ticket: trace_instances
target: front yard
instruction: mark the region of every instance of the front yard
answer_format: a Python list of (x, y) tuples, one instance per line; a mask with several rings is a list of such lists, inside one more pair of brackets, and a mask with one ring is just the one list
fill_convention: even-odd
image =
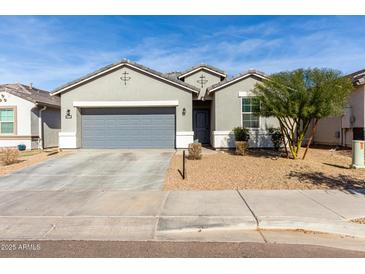
[(43, 161), (49, 158), (49, 156), (56, 155), (64, 154), (65, 152), (58, 153), (58, 152), (55, 148), (54, 150), (50, 150), (44, 151), (39, 150), (23, 151), (19, 152), (19, 157), (16, 162), (16, 163), (8, 165), (5, 165), (1, 159), (2, 158), (2, 154), (0, 152), (0, 176), (6, 175), (21, 169), (35, 164)]
[(308, 152), (306, 160), (294, 160), (278, 157), (272, 150), (253, 150), (244, 156), (239, 156), (235, 155), (231, 152), (216, 152), (204, 154), (202, 160), (186, 160), (187, 179), (183, 180), (179, 172), (182, 168), (182, 157), (181, 153), (175, 154), (173, 158), (165, 181), (164, 190), (207, 190), (230, 189), (349, 189), (347, 188), (360, 189), (365, 188), (365, 169), (353, 169), (349, 168), (351, 161), (351, 150), (338, 150), (319, 148), (313, 148)]

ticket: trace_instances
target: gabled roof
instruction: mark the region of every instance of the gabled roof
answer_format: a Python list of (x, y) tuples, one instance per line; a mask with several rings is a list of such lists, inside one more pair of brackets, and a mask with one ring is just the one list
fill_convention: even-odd
[(255, 76), (262, 79), (268, 79), (268, 75), (267, 77), (266, 74), (260, 71), (253, 69), (251, 69), (247, 71), (239, 74), (230, 79), (226, 79), (218, 83), (207, 88), (208, 93), (210, 93), (221, 89), (225, 87), (235, 83), (241, 80), (251, 76)]
[(59, 108), (60, 106), (60, 98), (57, 96), (51, 96), (49, 92), (36, 88), (27, 85), (19, 84), (2, 84), (4, 85), (0, 85), (0, 91), (7, 92), (21, 98), (40, 105), (49, 106)]
[(70, 89), (73, 87), (100, 76), (120, 67), (124, 67), (125, 66), (130, 67), (165, 81), (166, 82), (173, 85), (178, 86), (186, 90), (197, 93), (199, 92), (199, 89), (180, 80), (171, 76), (156, 71), (144, 66), (128, 60), (123, 59), (123, 60), (117, 62), (103, 67), (95, 71), (73, 81), (67, 83), (57, 88), (52, 91), (51, 95), (55, 95), (61, 93)]
[(363, 69), (356, 72), (349, 74), (348, 77), (350, 77), (352, 79), (353, 85), (357, 86), (365, 84), (365, 69)]
[(214, 74), (223, 78), (226, 78), (227, 76), (225, 72), (224, 71), (210, 65), (206, 64), (201, 64), (194, 66), (182, 72), (178, 75), (178, 78), (181, 79), (186, 77), (200, 70), (205, 70), (210, 72)]

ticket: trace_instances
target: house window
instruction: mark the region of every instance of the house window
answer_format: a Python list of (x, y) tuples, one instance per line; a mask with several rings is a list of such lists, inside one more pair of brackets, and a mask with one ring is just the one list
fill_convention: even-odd
[(258, 99), (254, 97), (242, 97), (242, 126), (246, 128), (259, 128), (259, 116), (254, 113), (260, 110), (260, 103)]
[(0, 111), (0, 134), (14, 134), (15, 132), (15, 116), (14, 109), (12, 108), (1, 108)]

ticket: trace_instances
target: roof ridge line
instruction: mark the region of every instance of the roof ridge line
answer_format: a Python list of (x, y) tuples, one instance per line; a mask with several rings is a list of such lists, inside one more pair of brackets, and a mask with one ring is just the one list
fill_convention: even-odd
[(182, 86), (196, 92), (199, 92), (199, 89), (189, 84), (184, 82), (177, 78), (171, 77), (165, 74), (135, 62), (130, 61), (126, 59), (122, 59), (122, 60), (113, 63), (102, 67), (77, 79), (60, 86), (51, 91), (51, 94), (56, 94), (65, 90), (69, 87), (86, 80), (104, 72), (106, 72), (114, 67), (125, 65), (128, 65), (136, 67), (138, 69), (143, 70), (149, 73), (158, 77), (160, 77), (166, 80)]

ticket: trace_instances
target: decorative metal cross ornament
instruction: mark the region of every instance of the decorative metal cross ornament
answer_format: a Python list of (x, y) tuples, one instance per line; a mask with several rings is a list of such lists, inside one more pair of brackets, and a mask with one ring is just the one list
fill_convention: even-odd
[(201, 79), (196, 81), (201, 84), (201, 88), (203, 88), (204, 84), (205, 84), (209, 81), (207, 80), (206, 80), (204, 75), (201, 75), (199, 78)]
[(126, 75), (130, 74), (129, 73), (125, 71), (126, 72), (121, 73), (124, 75), (119, 78), (123, 81), (124, 81), (125, 86), (127, 82), (128, 81), (132, 78)]

